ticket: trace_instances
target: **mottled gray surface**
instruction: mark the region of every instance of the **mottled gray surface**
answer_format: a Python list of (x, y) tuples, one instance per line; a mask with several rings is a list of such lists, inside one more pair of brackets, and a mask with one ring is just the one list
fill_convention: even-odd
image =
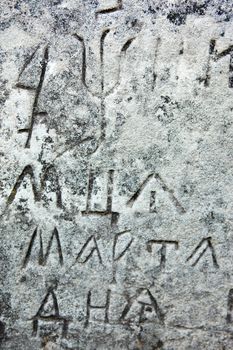
[(0, 348), (4, 350), (72, 350), (156, 350), (233, 350), (233, 307), (232, 162), (233, 70), (233, 13), (232, 0), (20, 0), (1, 0), (0, 55), (0, 122), (1, 127), (0, 156), (0, 214), (1, 218), (0, 261)]

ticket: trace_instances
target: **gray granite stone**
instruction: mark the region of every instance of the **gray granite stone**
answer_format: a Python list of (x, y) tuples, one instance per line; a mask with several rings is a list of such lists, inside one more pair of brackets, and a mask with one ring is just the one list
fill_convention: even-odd
[(0, 238), (0, 348), (4, 350), (108, 350), (156, 350), (233, 350), (233, 279), (232, 273), (233, 253), (232, 217), (233, 75), (233, 1), (218, 0), (1, 0), (0, 55), (0, 119), (1, 131), (0, 154)]

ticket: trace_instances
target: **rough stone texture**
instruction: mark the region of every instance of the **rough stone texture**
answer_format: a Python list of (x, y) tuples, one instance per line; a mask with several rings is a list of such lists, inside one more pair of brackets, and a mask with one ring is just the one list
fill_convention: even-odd
[(1, 229), (0, 262), (0, 348), (4, 350), (66, 349), (79, 350), (113, 349), (216, 350), (233, 349), (233, 282), (232, 189), (233, 45), (232, 0), (98, 0), (0, 0), (1, 85), (0, 200)]

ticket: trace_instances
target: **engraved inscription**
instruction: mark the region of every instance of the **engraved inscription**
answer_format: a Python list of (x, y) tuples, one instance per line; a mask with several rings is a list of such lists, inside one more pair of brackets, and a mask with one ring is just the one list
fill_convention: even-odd
[(77, 256), (76, 261), (77, 262), (84, 264), (92, 257), (95, 252), (100, 264), (102, 264), (102, 258), (100, 252), (95, 236), (94, 235), (88, 238), (88, 239), (83, 246)]
[(228, 294), (227, 307), (227, 315), (226, 319), (227, 323), (232, 323), (233, 321), (233, 289), (230, 289)]
[(161, 245), (161, 248), (159, 252), (160, 256), (160, 270), (164, 270), (166, 265), (167, 255), (166, 257), (167, 245), (172, 245), (177, 250), (179, 246), (177, 241), (156, 240), (155, 240), (151, 240), (147, 242), (147, 248), (148, 252), (152, 252), (152, 245)]
[(36, 88), (20, 83), (20, 78), (27, 67), (32, 61), (38, 49), (39, 48), (37, 48), (23, 67), (22, 71), (20, 73), (19, 77), (19, 81), (16, 85), (16, 87), (23, 89), (35, 90), (35, 95), (32, 110), (30, 122), (28, 128), (21, 129), (17, 132), (22, 133), (26, 133), (28, 134), (27, 139), (25, 144), (25, 148), (30, 148), (30, 145), (33, 129), (35, 122), (36, 115), (45, 113), (47, 112), (42, 112), (38, 110), (38, 102), (39, 98), (43, 85), (45, 77), (48, 62), (49, 58), (49, 50), (47, 45), (44, 50), (43, 57), (41, 63), (41, 71), (38, 85)]
[(112, 211), (113, 194), (114, 176), (114, 170), (109, 170), (108, 174), (107, 187), (107, 191), (106, 206), (105, 210), (92, 210), (91, 205), (93, 189), (95, 179), (95, 175), (93, 171), (91, 170), (90, 170), (88, 183), (87, 196), (86, 207), (85, 211), (82, 211), (82, 215), (86, 216), (87, 215), (94, 215), (101, 216), (110, 215), (111, 217), (111, 224), (113, 225), (117, 223), (119, 217), (119, 213)]
[[(159, 174), (155, 173), (156, 174), (151, 174), (144, 180), (139, 188), (128, 201), (127, 204), (128, 207), (132, 208), (134, 204), (138, 199), (146, 187), (152, 179), (156, 179), (163, 190), (164, 191), (168, 193), (171, 200), (177, 210), (182, 214), (186, 212), (185, 208), (183, 207), (173, 193), (174, 191), (168, 188), (164, 181)], [(156, 200), (156, 192), (152, 190), (150, 198), (150, 202), (149, 209), (150, 207), (150, 212), (157, 212), (155, 204)]]
[(51, 186), (50, 191), (54, 191), (56, 194), (56, 203), (57, 207), (62, 208), (62, 198), (60, 186), (58, 176), (54, 167), (55, 166), (48, 166), (44, 169), (40, 182), (40, 187), (36, 182), (33, 168), (31, 165), (27, 165), (19, 176), (7, 200), (7, 207), (8, 207), (12, 204), (15, 199), (17, 193), (25, 178), (27, 176), (30, 180), (31, 185), (35, 201), (41, 201), (43, 193), (44, 193), (46, 187), (46, 183), (51, 182)]
[(211, 240), (211, 237), (206, 237), (208, 238), (203, 238), (200, 243), (199, 243), (191, 254), (187, 259), (186, 262), (190, 261), (191, 265), (192, 266), (196, 266), (197, 264), (206, 253), (208, 251), (210, 251), (212, 259), (213, 265), (215, 268), (219, 268), (218, 261), (217, 263), (217, 258), (215, 250)]
[(101, 80), (100, 87), (100, 91), (96, 92), (91, 89), (88, 84), (86, 80), (86, 72), (87, 68), (86, 61), (86, 46), (84, 40), (82, 36), (76, 33), (75, 32), (74, 37), (81, 43), (82, 47), (82, 80), (83, 84), (87, 90), (91, 95), (100, 98), (100, 109), (101, 123), (100, 127), (101, 133), (98, 144), (97, 149), (102, 143), (106, 137), (106, 131), (107, 123), (105, 115), (105, 101), (106, 97), (113, 93), (117, 89), (121, 82), (121, 69), (122, 59), (124, 59), (126, 52), (135, 38), (129, 39), (122, 47), (120, 51), (120, 56), (119, 60), (118, 73), (117, 79), (113, 87), (108, 90), (105, 89), (105, 79), (104, 68), (105, 64), (104, 59), (104, 48), (105, 40), (111, 29), (105, 29), (101, 35), (99, 48), (101, 68), (100, 74)]
[[(163, 324), (164, 322), (164, 316), (160, 308), (156, 299), (152, 294), (149, 289), (140, 289), (137, 293), (137, 295), (131, 298), (129, 298), (128, 302), (124, 309), (120, 318), (121, 323), (122, 322), (127, 322), (127, 319), (130, 319), (131, 312), (132, 310), (132, 315), (137, 315), (138, 317), (138, 324), (142, 323), (147, 322), (151, 319), (151, 314), (154, 313), (159, 322), (159, 323)], [(150, 315), (150, 317), (147, 316)]]
[(2, 239), (0, 243), (0, 348), (15, 349), (113, 349), (155, 350), (160, 349), (233, 349), (233, 289), (231, 282), (232, 243), (230, 201), (230, 150), (233, 74), (232, 16), (228, 1), (192, 0), (187, 1), (97, 0), (83, 1), (67, 0), (39, 1), (5, 1), (3, 5), (1, 31), (0, 85), (7, 89), (0, 98), (2, 109), (0, 120), (2, 132), (0, 179)]
[(60, 265), (63, 265), (63, 257), (61, 244), (58, 231), (56, 227), (55, 227), (51, 235), (46, 251), (44, 253), (44, 246), (41, 231), (36, 228), (33, 233), (24, 259), (23, 262), (23, 267), (25, 268), (29, 262), (32, 254), (32, 250), (35, 249), (36, 241), (37, 239), (38, 243), (38, 264), (41, 265), (46, 265), (47, 262), (50, 254), (53, 242), (56, 244), (57, 250), (58, 258)]
[(130, 248), (134, 240), (131, 236), (130, 231), (122, 231), (124, 232), (117, 233), (115, 236), (113, 244), (113, 250), (112, 254), (113, 260), (113, 283), (116, 283), (116, 274), (117, 262), (122, 259)]
[(215, 62), (223, 58), (224, 57), (229, 56), (229, 77), (228, 84), (229, 88), (233, 88), (233, 45), (231, 45), (226, 49), (221, 52), (218, 52), (216, 48), (216, 41), (217, 40), (213, 39), (210, 41), (209, 50), (209, 58), (207, 68), (206, 76), (204, 82), (204, 86), (209, 86), (211, 77), (211, 61)]
[(109, 323), (109, 310), (110, 302), (111, 290), (108, 290), (107, 293), (106, 297), (106, 301), (104, 305), (93, 305), (91, 301), (92, 297), (92, 292), (90, 291), (88, 292), (87, 301), (86, 318), (84, 327), (86, 328), (89, 324), (91, 315), (91, 310), (95, 309), (99, 309), (104, 311), (104, 323)]
[(49, 289), (37, 312), (35, 316), (32, 317), (33, 325), (33, 336), (36, 336), (38, 332), (39, 325), (39, 321), (43, 322), (56, 323), (62, 324), (62, 332), (61, 337), (66, 337), (67, 335), (69, 323), (71, 320), (70, 318), (64, 317), (60, 315), (59, 307), (57, 298), (55, 292), (53, 288), (49, 288)]

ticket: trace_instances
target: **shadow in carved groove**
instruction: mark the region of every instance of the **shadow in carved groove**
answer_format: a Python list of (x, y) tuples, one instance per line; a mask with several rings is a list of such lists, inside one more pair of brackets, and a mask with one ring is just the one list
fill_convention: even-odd
[(229, 62), (229, 75), (228, 84), (229, 88), (233, 88), (233, 45), (231, 45), (226, 49), (221, 52), (218, 52), (216, 48), (216, 41), (217, 40), (213, 39), (210, 42), (209, 49), (209, 53), (207, 65), (206, 75), (204, 79), (199, 79), (200, 83), (204, 81), (204, 86), (207, 87), (210, 85), (211, 73), (211, 61), (216, 62), (224, 57), (228, 56), (228, 54), (230, 59)]
[(38, 259), (38, 264), (43, 266), (47, 263), (50, 253), (52, 246), (53, 241), (55, 241), (57, 246), (57, 251), (59, 259), (59, 262), (62, 267), (63, 263), (63, 257), (62, 248), (57, 228), (55, 227), (52, 233), (48, 243), (46, 251), (44, 253), (44, 246), (41, 231), (38, 234), (38, 228), (35, 229), (32, 235), (23, 263), (23, 269), (24, 267), (25, 269), (28, 264), (31, 257), (32, 251), (35, 245), (36, 239), (37, 239), (39, 244)]
[[(38, 103), (39, 97), (41, 93), (45, 77), (45, 75), (49, 58), (49, 50), (47, 45), (44, 50), (43, 56), (41, 62), (41, 71), (40, 75), (39, 82), (36, 88), (28, 86), (19, 82), (16, 85), (17, 88), (35, 91), (35, 94), (32, 109), (30, 121), (29, 126), (30, 127), (18, 130), (18, 133), (26, 133), (28, 134), (27, 139), (25, 144), (25, 148), (30, 148), (31, 139), (34, 125), (35, 121), (36, 115), (43, 114), (48, 114), (45, 112), (40, 112), (38, 109)], [(30, 64), (38, 50), (39, 46), (38, 46), (31, 56), (29, 58), (25, 63), (19, 75), (18, 81), (20, 78), (27, 67)]]
[(112, 13), (117, 11), (122, 10), (123, 6), (122, 0), (117, 0), (117, 2), (116, 6), (115, 6), (108, 8), (100, 10), (97, 10), (96, 12), (96, 16), (103, 14), (107, 14)]
[[(69, 323), (71, 319), (60, 315), (59, 307), (56, 295), (53, 289), (54, 288), (49, 288), (49, 289), (38, 311), (35, 316), (32, 317), (33, 325), (33, 331), (32, 335), (35, 336), (37, 335), (39, 326), (39, 321), (53, 323), (61, 323), (62, 325), (62, 335), (61, 333), (62, 338), (66, 337), (67, 335)], [(46, 308), (51, 300), (52, 302), (52, 309), (49, 314), (46, 312)]]
[(56, 194), (56, 205), (58, 208), (62, 208), (62, 199), (61, 190), (57, 173), (56, 174), (56, 169), (51, 165), (47, 166), (44, 170), (41, 177), (40, 182), (40, 188), (36, 183), (33, 167), (31, 165), (27, 165), (19, 176), (10, 194), (7, 199), (7, 208), (12, 204), (15, 199), (17, 193), (25, 177), (29, 177), (32, 188), (34, 199), (36, 202), (41, 201), (46, 185), (47, 181), (52, 181), (53, 185), (53, 189)]
[(96, 151), (105, 139), (106, 135), (106, 130), (107, 124), (105, 114), (105, 101), (106, 97), (113, 93), (117, 89), (121, 82), (121, 69), (122, 61), (128, 49), (132, 43), (135, 38), (130, 39), (121, 47), (120, 53), (118, 71), (117, 79), (113, 87), (106, 91), (105, 89), (104, 60), (104, 46), (106, 37), (110, 33), (110, 29), (105, 29), (102, 34), (100, 38), (100, 44), (99, 48), (100, 56), (100, 70), (101, 82), (100, 91), (96, 92), (92, 91), (91, 87), (88, 86), (86, 79), (86, 72), (87, 68), (86, 61), (86, 46), (83, 37), (76, 33), (72, 35), (79, 41), (82, 46), (82, 80), (83, 84), (89, 93), (93, 96), (99, 98), (100, 102), (100, 114), (101, 118), (100, 135), (97, 146)]

